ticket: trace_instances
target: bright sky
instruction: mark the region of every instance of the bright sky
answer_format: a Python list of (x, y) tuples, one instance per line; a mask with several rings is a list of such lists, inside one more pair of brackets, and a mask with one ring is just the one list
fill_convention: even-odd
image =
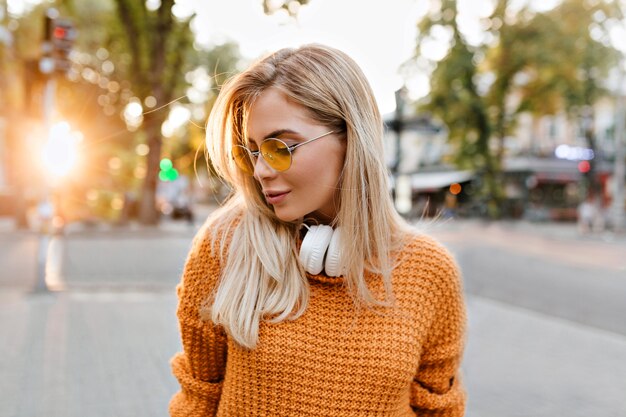
[(360, 0), (314, 0), (300, 9), (297, 22), (282, 15), (266, 16), (263, 12), (261, 0), (197, 1), (197, 24), (195, 28), (198, 35), (198, 42), (204, 45), (223, 42), (228, 39), (238, 41), (243, 56), (253, 59), (265, 53), (289, 46), (296, 46), (313, 42), (326, 44), (342, 50), (350, 55), (362, 68), (371, 83), (383, 113), (390, 112), (395, 108), (394, 91), (402, 86), (403, 80), (398, 73), (398, 66), (412, 55), (415, 46), (416, 24), (420, 14), (424, 12), (425, 0), (364, 1)]

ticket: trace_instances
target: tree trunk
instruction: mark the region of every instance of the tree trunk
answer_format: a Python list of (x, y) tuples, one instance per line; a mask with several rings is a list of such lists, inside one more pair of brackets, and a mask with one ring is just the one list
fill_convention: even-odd
[(144, 122), (145, 130), (148, 140), (149, 152), (147, 158), (147, 170), (146, 177), (143, 182), (139, 215), (139, 222), (145, 225), (154, 225), (158, 224), (159, 216), (156, 205), (156, 193), (157, 189), (162, 142), (161, 139), (161, 126), (163, 122), (162, 117), (159, 112), (145, 114)]

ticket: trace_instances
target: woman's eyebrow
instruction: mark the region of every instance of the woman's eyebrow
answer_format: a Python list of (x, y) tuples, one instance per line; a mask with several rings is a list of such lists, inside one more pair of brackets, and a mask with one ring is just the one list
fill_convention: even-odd
[[(291, 134), (300, 135), (299, 133), (291, 129), (278, 129), (264, 136), (263, 140), (265, 140), (271, 138), (279, 138), (281, 135), (286, 134)], [(253, 138), (248, 136), (248, 142), (253, 141), (251, 142), (255, 142), (257, 141)]]
[(287, 133), (290, 134), (297, 134), (299, 133), (295, 131), (290, 129), (280, 129), (272, 132), (267, 135), (266, 135), (264, 139), (272, 138), (276, 138), (282, 135)]

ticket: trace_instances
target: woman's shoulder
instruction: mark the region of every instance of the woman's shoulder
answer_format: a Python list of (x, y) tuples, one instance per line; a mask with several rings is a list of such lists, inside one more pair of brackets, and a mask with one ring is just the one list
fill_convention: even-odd
[(407, 234), (403, 247), (399, 254), (398, 261), (400, 268), (412, 274), (419, 271), (420, 275), (435, 279), (440, 283), (446, 281), (455, 286), (460, 283), (460, 273), (458, 265), (454, 256), (450, 250), (438, 240), (431, 235), (419, 230), (413, 230)]
[(422, 256), (448, 258), (452, 258), (452, 255), (446, 246), (433, 236), (423, 231), (412, 229), (405, 234), (404, 243), (402, 251), (405, 255), (421, 257)]

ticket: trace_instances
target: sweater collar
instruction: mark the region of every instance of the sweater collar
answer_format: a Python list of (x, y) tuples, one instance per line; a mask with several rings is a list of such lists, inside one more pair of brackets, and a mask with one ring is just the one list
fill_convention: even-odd
[(310, 282), (311, 281), (316, 282), (323, 284), (330, 285), (338, 285), (344, 283), (344, 278), (343, 276), (335, 277), (330, 277), (324, 274), (320, 274), (314, 275), (309, 273), (305, 273)]

